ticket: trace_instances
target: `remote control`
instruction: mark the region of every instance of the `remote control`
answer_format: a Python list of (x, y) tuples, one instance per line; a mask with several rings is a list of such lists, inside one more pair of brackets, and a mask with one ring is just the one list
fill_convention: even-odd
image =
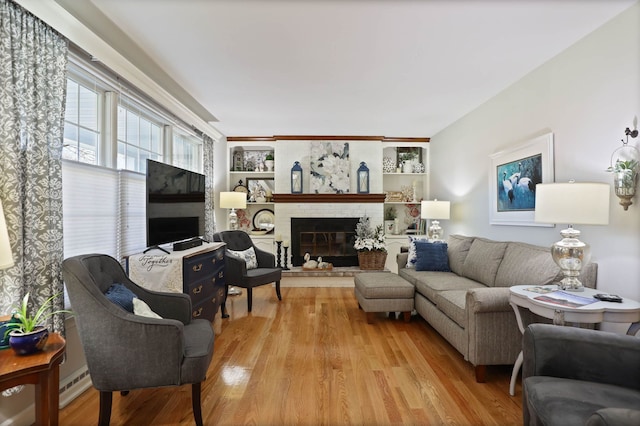
[(620, 296), (612, 294), (597, 294), (593, 296), (593, 297), (599, 300), (604, 301), (620, 303), (622, 303), (622, 299)]

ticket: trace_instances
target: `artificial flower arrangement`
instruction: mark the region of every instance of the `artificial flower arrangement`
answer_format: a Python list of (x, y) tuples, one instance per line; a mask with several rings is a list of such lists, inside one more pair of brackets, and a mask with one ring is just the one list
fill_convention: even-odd
[(386, 241), (383, 226), (381, 225), (376, 226), (375, 229), (371, 227), (370, 218), (366, 216), (360, 218), (358, 223), (356, 226), (356, 238), (354, 247), (358, 252), (369, 251), (373, 251), (386, 252)]

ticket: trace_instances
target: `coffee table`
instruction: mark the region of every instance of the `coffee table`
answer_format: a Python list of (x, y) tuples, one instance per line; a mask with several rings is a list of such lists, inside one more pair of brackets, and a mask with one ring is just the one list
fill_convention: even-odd
[[(545, 318), (552, 319), (555, 325), (565, 325), (565, 323), (575, 323), (596, 324), (604, 322), (625, 323), (632, 323), (627, 331), (627, 335), (635, 335), (640, 329), (640, 302), (625, 298), (622, 303), (598, 301), (584, 305), (580, 305), (571, 303), (571, 297), (592, 299), (594, 295), (604, 291), (587, 288), (582, 292), (565, 292), (568, 303), (561, 302), (554, 292), (559, 289), (554, 285), (538, 287), (529, 285), (510, 286), (510, 304), (514, 310), (518, 326), (521, 332), (525, 333), (520, 309), (526, 309)], [(517, 376), (523, 362), (523, 354), (521, 350), (514, 366), (510, 383), (510, 395), (514, 395)], [(551, 290), (548, 294), (540, 291)], [(554, 298), (545, 300), (544, 296)], [(534, 288), (538, 291), (530, 291)]]

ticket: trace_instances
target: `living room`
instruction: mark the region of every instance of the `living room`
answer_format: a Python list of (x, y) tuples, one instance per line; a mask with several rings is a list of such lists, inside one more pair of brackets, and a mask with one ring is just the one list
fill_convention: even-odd
[[(429, 136), (429, 197), (451, 201), (451, 219), (442, 222), (445, 233), (481, 236), (498, 240), (520, 241), (547, 247), (559, 239), (560, 224), (554, 227), (491, 225), (489, 186), (490, 157), (494, 154), (520, 146), (535, 138), (549, 133), (553, 133), (553, 182), (564, 182), (569, 180), (613, 183), (612, 175), (606, 172), (613, 151), (622, 145), (625, 127), (634, 128), (640, 108), (640, 65), (639, 52), (640, 4), (627, 2), (615, 16), (572, 44), (564, 47), (549, 59), (519, 78), (506, 84), (481, 103), (459, 110), (456, 119), (433, 134), (413, 133), (405, 136)], [(592, 259), (598, 263), (598, 289), (640, 301), (640, 216), (636, 200), (625, 212), (612, 193), (610, 200), (610, 223), (605, 226), (580, 226), (583, 239), (592, 246)], [(26, 8), (64, 34), (71, 27), (55, 4), (39, 5), (32, 1), (18, 1)], [(1, 421), (8, 422), (31, 404), (32, 396), (13, 396), (10, 407), (6, 398), (0, 398)], [(228, 148), (221, 132), (215, 150), (223, 165), (227, 162)], [(227, 170), (220, 166), (216, 172), (219, 185), (215, 191), (228, 190)], [(77, 371), (73, 366), (63, 364), (62, 379)], [(80, 351), (79, 342), (68, 341), (67, 352)], [(215, 214), (220, 223), (226, 220), (227, 210), (218, 209)], [(604, 329), (620, 332), (624, 326), (605, 323)], [(280, 129), (260, 136), (286, 134)], [(629, 139), (629, 144), (638, 146), (638, 139)], [(125, 68), (117, 60), (112, 68)], [(322, 135), (341, 134), (323, 131)], [(387, 132), (386, 136), (404, 136)], [(471, 58), (468, 67), (475, 67)], [(227, 136), (247, 136), (236, 133)], [(541, 23), (540, 32), (545, 32)]]

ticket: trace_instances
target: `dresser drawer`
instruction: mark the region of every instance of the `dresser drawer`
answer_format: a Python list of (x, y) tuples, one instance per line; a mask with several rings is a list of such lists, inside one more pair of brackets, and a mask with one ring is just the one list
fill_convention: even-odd
[[(199, 281), (202, 277), (206, 277), (215, 273), (224, 267), (224, 250), (217, 250), (214, 252), (190, 258), (184, 260), (184, 278), (185, 282), (190, 282)], [(222, 251), (222, 256), (217, 252)]]
[(206, 319), (210, 321), (214, 321), (215, 314), (219, 305), (217, 302), (217, 298), (212, 294), (210, 297), (199, 303), (192, 306), (192, 319)]

